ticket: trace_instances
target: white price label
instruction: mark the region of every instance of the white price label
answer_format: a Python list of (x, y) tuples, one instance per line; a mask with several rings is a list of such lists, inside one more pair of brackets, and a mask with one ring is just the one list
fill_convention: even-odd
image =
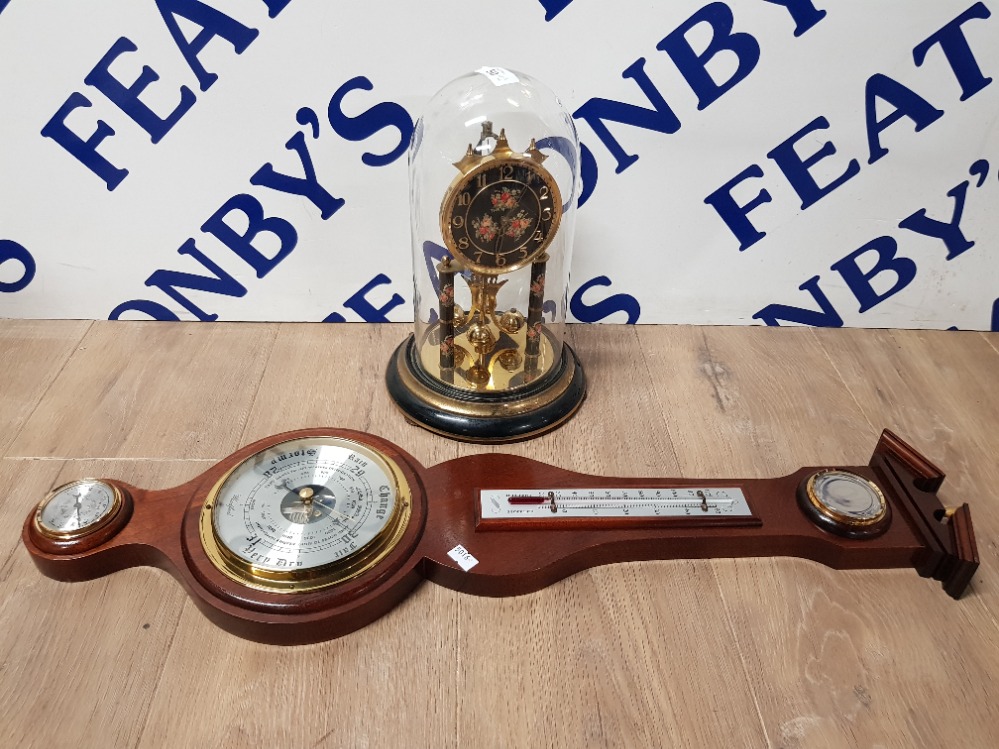
[(501, 86), (514, 83), (520, 83), (519, 78), (512, 72), (504, 68), (498, 67), (481, 67), (475, 71), (485, 76), (496, 86)]
[(448, 556), (458, 563), (459, 566), (466, 572), (479, 563), (478, 560), (473, 556), (461, 545), (457, 545), (448, 552)]

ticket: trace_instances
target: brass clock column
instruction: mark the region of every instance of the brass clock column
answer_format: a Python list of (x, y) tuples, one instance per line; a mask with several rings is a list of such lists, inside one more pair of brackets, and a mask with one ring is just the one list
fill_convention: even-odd
[[(440, 208), (435, 223), (446, 253), (433, 269), (433, 307), (420, 310), (421, 289), (416, 278), (417, 333), (399, 346), (387, 368), (388, 391), (408, 420), (440, 434), (467, 441), (500, 442), (526, 439), (556, 428), (573, 415), (585, 397), (585, 376), (573, 351), (561, 341), (571, 245), (571, 216), (578, 178), (575, 133), (556, 141), (540, 119), (514, 148), (500, 120), (478, 117), (475, 141), (453, 149), (447, 165), (451, 172), (448, 184), (437, 192)], [(414, 175), (414, 212), (431, 199), (419, 192), (419, 175)], [(425, 248), (425, 236), (419, 236), (420, 216), (414, 216), (414, 246)], [(538, 142), (563, 144), (554, 154), (543, 153)], [(561, 166), (561, 179), (548, 168), (549, 160)], [(417, 169), (422, 157), (411, 153), (411, 169)], [(517, 73), (522, 93), (527, 77)], [(548, 283), (552, 267), (557, 275), (555, 284)], [(427, 150), (427, 132), (422, 133), (422, 149)], [(485, 80), (483, 88), (489, 94), (493, 85)], [(504, 86), (507, 97), (518, 88)], [(424, 118), (417, 129), (430, 127)]]

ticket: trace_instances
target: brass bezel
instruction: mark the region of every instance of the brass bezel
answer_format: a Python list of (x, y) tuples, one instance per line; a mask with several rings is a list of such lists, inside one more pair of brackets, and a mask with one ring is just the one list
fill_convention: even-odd
[[(359, 576), (373, 568), (392, 551), (402, 538), (412, 516), (412, 494), (410, 486), (397, 463), (386, 455), (359, 441), (332, 435), (315, 435), (294, 438), (265, 447), (235, 465), (223, 474), (209, 492), (202, 506), (199, 522), (199, 532), (203, 548), (211, 563), (224, 575), (235, 582), (255, 590), (283, 594), (307, 592), (335, 585)], [(264, 452), (273, 450), (290, 443), (305, 441), (343, 447), (356, 451), (379, 465), (393, 482), (397, 500), (393, 511), (382, 530), (366, 544), (348, 556), (330, 563), (306, 570), (278, 571), (263, 569), (252, 564), (239, 557), (218, 538), (213, 523), (215, 502), (225, 483), (239, 468), (256, 459)]]
[[(454, 179), (446, 190), (440, 213), (440, 226), (445, 246), (450, 253), (471, 271), (486, 275), (499, 275), (509, 273), (527, 266), (548, 249), (557, 234), (561, 221), (563, 207), (561, 193), (554, 177), (537, 159), (528, 154), (523, 154), (507, 148), (498, 148), (495, 152), (476, 161), (474, 167), (462, 172)], [(553, 207), (553, 214), (551, 227), (546, 237), (527, 257), (499, 268), (494, 266), (478, 264), (460, 250), (454, 240), (451, 223), (456, 202), (466, 186), (472, 182), (479, 174), (508, 162), (512, 162), (519, 166), (526, 166), (535, 172), (550, 190)]]
[[(825, 469), (812, 474), (807, 480), (805, 488), (808, 499), (815, 511), (832, 522), (855, 528), (862, 528), (875, 525), (883, 522), (889, 511), (887, 501), (881, 489), (872, 481), (856, 473), (839, 469)], [(879, 503), (880, 511), (876, 516), (869, 518), (857, 518), (840, 512), (828, 506), (818, 495), (815, 489), (815, 483), (821, 477), (830, 474), (837, 474), (857, 480), (867, 485), (874, 493)]]
[[(92, 534), (106, 527), (113, 522), (120, 512), (124, 502), (124, 495), (117, 485), (101, 479), (88, 477), (68, 482), (52, 489), (37, 505), (33, 520), (34, 530), (43, 537), (60, 541), (72, 541)], [(57, 531), (44, 526), (41, 520), (42, 513), (45, 508), (58, 494), (75, 486), (84, 484), (101, 484), (107, 487), (112, 491), (113, 499), (110, 509), (97, 521), (84, 527), (70, 531)]]

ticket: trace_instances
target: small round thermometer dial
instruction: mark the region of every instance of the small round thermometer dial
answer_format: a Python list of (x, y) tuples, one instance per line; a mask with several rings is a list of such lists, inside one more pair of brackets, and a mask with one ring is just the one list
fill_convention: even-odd
[(34, 529), (44, 538), (60, 541), (73, 541), (97, 532), (112, 523), (120, 513), (124, 498), (122, 491), (118, 487), (101, 480), (89, 478), (71, 482), (56, 488), (41, 501), (36, 510), (34, 518)]
[(881, 489), (873, 482), (853, 472), (841, 470), (824, 470), (811, 475), (803, 482), (798, 492), (799, 505), (808, 517), (820, 527), (836, 534), (853, 538), (866, 538), (879, 535), (886, 531), (891, 521), (890, 508)]
[(209, 493), (201, 512), (200, 533), (203, 546), (213, 565), (232, 580), (259, 590), (282, 593), (312, 590), (340, 583), (371, 569), (395, 547), (404, 533), (411, 514), (411, 492), (399, 468), (389, 458), (357, 442), (339, 437), (305, 437), (276, 444), (247, 458), (226, 474)]

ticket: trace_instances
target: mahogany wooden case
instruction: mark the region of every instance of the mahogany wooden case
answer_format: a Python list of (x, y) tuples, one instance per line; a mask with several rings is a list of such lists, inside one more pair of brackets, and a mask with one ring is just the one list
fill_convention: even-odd
[[(55, 544), (34, 527), (34, 508), (24, 523), (22, 539), (38, 568), (47, 576), (64, 581), (84, 581), (137, 565), (164, 568), (183, 585), (200, 609), (217, 625), (242, 637), (273, 644), (311, 643), (342, 636), (379, 618), (396, 605), (423, 579), (460, 591), (483, 596), (510, 596), (536, 591), (581, 570), (608, 563), (648, 560), (785, 556), (806, 558), (837, 569), (914, 567), (920, 575), (940, 581), (949, 596), (960, 597), (979, 565), (968, 504), (948, 509), (936, 498), (945, 474), (891, 432), (885, 429), (867, 466), (844, 468), (878, 485), (889, 505), (890, 523), (875, 537), (851, 538), (822, 529), (800, 507), (796, 498), (800, 485), (823, 467), (803, 468), (788, 476), (766, 479), (648, 479), (599, 477), (571, 472), (525, 458), (502, 454), (481, 454), (454, 459), (427, 469), (396, 445), (373, 435), (343, 429), (321, 428), (288, 432), (248, 445), (186, 484), (166, 490), (147, 490), (104, 478), (127, 495), (131, 513), (102, 536)], [(199, 518), (212, 488), (233, 468), (259, 452), (287, 440), (317, 436), (351, 439), (390, 459), (398, 467), (411, 492), (411, 515), (396, 544), (371, 569), (330, 587), (288, 594), (250, 588), (221, 573), (208, 557), (199, 534)], [(742, 517), (692, 516), (649, 520), (533, 520), (504, 523), (481, 518), (479, 491), (494, 489), (698, 488), (707, 486), (740, 489), (752, 513)], [(466, 571), (448, 553), (462, 546), (478, 561)]]

